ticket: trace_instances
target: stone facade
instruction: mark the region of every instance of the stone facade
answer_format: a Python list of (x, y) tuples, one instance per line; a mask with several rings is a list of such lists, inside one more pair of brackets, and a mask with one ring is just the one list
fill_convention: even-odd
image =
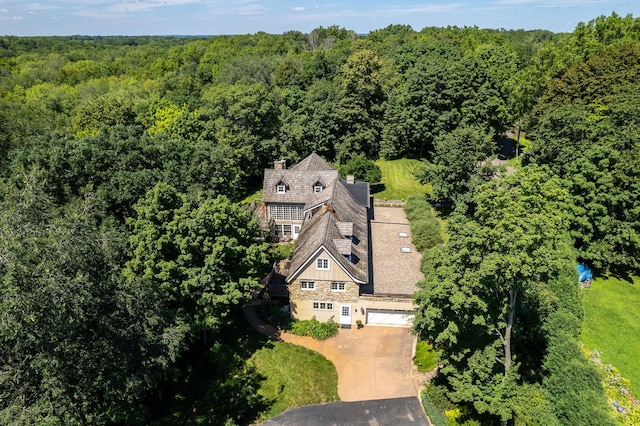
[[(322, 322), (327, 321), (332, 317), (335, 322), (339, 322), (340, 314), (340, 310), (343, 305), (351, 305), (358, 302), (359, 294), (359, 285), (351, 281), (334, 281), (301, 279), (297, 279), (289, 284), (289, 293), (291, 304), (291, 311), (293, 318), (300, 319), (307, 319), (315, 316), (317, 320)], [(328, 303), (332, 303), (332, 309), (314, 309), (313, 302)], [(331, 290), (331, 286), (332, 282), (339, 283), (344, 283), (345, 290)], [(309, 283), (313, 281), (314, 289), (301, 288), (301, 282)], [(356, 321), (352, 318), (351, 324)]]

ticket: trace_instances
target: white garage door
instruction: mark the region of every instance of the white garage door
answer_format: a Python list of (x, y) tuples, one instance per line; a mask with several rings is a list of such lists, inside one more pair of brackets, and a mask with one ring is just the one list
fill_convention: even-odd
[(391, 311), (371, 310), (367, 310), (367, 324), (372, 325), (404, 326), (411, 326), (415, 317), (414, 313), (407, 311)]

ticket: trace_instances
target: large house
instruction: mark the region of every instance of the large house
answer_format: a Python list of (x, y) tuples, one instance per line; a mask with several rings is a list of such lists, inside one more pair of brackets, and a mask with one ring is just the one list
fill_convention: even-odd
[(363, 323), (373, 323), (372, 319), (387, 325), (409, 325), (413, 317), (414, 304), (409, 294), (396, 294), (376, 295), (372, 276), (370, 219), (372, 212), (368, 182), (357, 182), (351, 177), (340, 179), (338, 171), (316, 154), (312, 154), (288, 170), (285, 160), (275, 161), (273, 169), (266, 169), (264, 175), (262, 204), (258, 211), (264, 227), (268, 229), (274, 241), (296, 241), (295, 249), (291, 260), (282, 273), (292, 316), (297, 319), (309, 319), (314, 317), (320, 321), (332, 319), (345, 327), (351, 327), (358, 319)]

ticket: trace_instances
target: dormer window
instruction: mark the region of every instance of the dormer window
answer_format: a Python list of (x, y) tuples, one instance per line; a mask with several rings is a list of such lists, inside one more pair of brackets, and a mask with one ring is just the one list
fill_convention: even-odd
[(315, 185), (313, 189), (314, 189), (314, 193), (318, 193), (322, 192), (323, 188), (321, 185)]
[(282, 183), (281, 183), (276, 186), (276, 193), (280, 194), (284, 194), (286, 191), (286, 185), (285, 185)]

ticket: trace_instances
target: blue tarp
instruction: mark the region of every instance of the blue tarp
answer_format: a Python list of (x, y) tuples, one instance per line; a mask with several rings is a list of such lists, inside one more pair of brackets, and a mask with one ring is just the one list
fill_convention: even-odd
[(578, 263), (577, 267), (577, 271), (579, 275), (579, 282), (584, 282), (585, 280), (592, 279), (592, 273), (589, 267), (586, 265), (582, 263)]

